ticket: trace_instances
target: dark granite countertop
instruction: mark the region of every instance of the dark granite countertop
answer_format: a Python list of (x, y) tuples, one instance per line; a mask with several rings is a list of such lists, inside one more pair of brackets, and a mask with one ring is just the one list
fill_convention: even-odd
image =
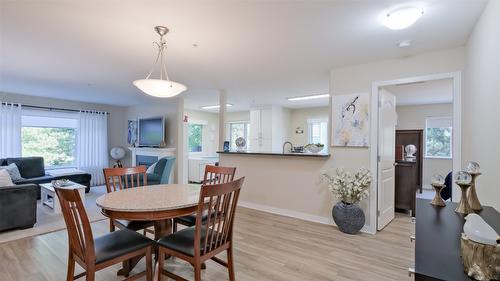
[(260, 156), (258, 155), (267, 156), (275, 156), (296, 157), (304, 157), (323, 158), (327, 158), (331, 157), (329, 153), (315, 153), (317, 154), (311, 153), (286, 153), (264, 152), (252, 152), (244, 151), (240, 152), (236, 151), (231, 151), (227, 152), (221, 151), (217, 151), (218, 154), (240, 155), (249, 155)]

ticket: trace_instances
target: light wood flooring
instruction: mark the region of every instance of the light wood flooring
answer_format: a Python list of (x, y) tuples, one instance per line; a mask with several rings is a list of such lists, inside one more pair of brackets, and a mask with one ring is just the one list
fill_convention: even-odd
[[(409, 217), (400, 215), (381, 232), (375, 235), (364, 234), (354, 235), (343, 234), (334, 227), (266, 213), (240, 207), (237, 211), (235, 226), (235, 264), (237, 280), (281, 280), (285, 281), (306, 280), (412, 280), (407, 273), (408, 267), (414, 264), (414, 250), (408, 236), (413, 225), (409, 222)], [(66, 230), (0, 244), (0, 281), (12, 281), (25, 280), (48, 281), (65, 280), (67, 260), (67, 237)], [(202, 279), (214, 281), (228, 280), (227, 270), (213, 262), (207, 261), (207, 269), (202, 272)], [(191, 266), (179, 260), (168, 259), (166, 267), (190, 280), (194, 279)], [(121, 266), (117, 265), (96, 273), (97, 280), (123, 280), (115, 273)], [(108, 232), (108, 220), (92, 223), (95, 236)], [(143, 259), (134, 271), (141, 271), (145, 268)], [(77, 273), (81, 272), (77, 265)]]

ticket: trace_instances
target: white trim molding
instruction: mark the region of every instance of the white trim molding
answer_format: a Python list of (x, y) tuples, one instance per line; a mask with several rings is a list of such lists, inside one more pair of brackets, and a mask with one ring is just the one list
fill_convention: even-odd
[[(392, 80), (382, 81), (376, 81), (372, 82), (371, 108), (371, 117), (370, 136), (371, 140), (370, 147), (370, 168), (375, 176), (370, 189), (370, 221), (376, 222), (371, 227), (374, 232), (376, 232), (378, 221), (377, 213), (378, 209), (377, 201), (378, 193), (378, 165), (377, 161), (378, 153), (378, 114), (379, 92), (380, 87), (397, 84), (402, 84), (445, 79), (453, 79), (453, 148), (453, 173), (457, 173), (461, 168), (461, 140), (462, 108), (462, 71), (427, 75)], [(459, 193), (454, 191), (452, 201), (458, 201)]]
[[(335, 223), (331, 217), (325, 217), (313, 215), (301, 212), (299, 212), (268, 206), (250, 202), (240, 201), (237, 206), (247, 208), (278, 215), (289, 217), (312, 222), (333, 226), (337, 227)], [(369, 226), (365, 225), (360, 231), (366, 233), (373, 234), (376, 232), (371, 232)]]

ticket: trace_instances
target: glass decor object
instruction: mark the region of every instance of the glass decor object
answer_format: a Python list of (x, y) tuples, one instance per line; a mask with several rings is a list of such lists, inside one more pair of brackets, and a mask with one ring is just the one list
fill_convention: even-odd
[(482, 210), (482, 207), (478, 198), (476, 190), (476, 178), (480, 175), (481, 175), (480, 169), (480, 165), (476, 162), (472, 161), (468, 161), (465, 166), (465, 170), (470, 174), (472, 178), (471, 181), (471, 186), (469, 189), (467, 194), (468, 202), (470, 206), (474, 211), (478, 211)]
[(442, 190), (445, 186), (444, 181), (445, 183), (445, 178), (441, 175), (437, 174), (432, 176), (431, 180), (431, 184), (435, 190), (435, 196), (431, 202), (430, 204), (436, 206), (443, 207), (447, 205), (445, 203), (441, 196), (441, 192)]
[(479, 173), (480, 171), (480, 165), (476, 162), (472, 161), (468, 161), (465, 166), (465, 171), (466, 171), (472, 175), (472, 174)]
[(472, 212), (473, 212), (468, 202), (467, 195), (467, 191), (471, 185), (472, 177), (469, 173), (464, 171), (459, 171), (455, 176), (455, 181), (457, 185), (461, 188), (461, 198), (459, 203), (456, 209), (455, 208), (455, 212), (464, 214), (468, 214)]
[[(187, 88), (185, 85), (172, 81), (169, 79), (166, 68), (165, 55), (166, 50), (167, 46), (166, 42), (163, 37), (169, 32), (169, 28), (162, 26), (156, 26), (155, 30), (160, 36), (160, 42), (154, 42), (154, 45), (158, 48), (157, 55), (155, 61), (151, 70), (145, 79), (141, 79), (133, 81), (133, 84), (139, 89), (146, 94), (156, 97), (160, 97), (164, 98), (171, 97), (175, 96), (185, 91)], [(159, 75), (159, 79), (152, 79), (150, 78), (154, 71), (157, 66), (159, 64), (160, 71)]]

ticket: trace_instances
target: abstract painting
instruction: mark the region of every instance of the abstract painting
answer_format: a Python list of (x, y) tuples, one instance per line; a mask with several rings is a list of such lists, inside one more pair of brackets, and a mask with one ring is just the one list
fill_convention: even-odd
[(332, 120), (333, 124), (332, 131), (332, 145), (335, 146), (362, 147), (367, 147), (369, 143), (369, 96), (366, 92), (362, 94), (343, 95), (333, 96), (332, 107)]
[(137, 120), (128, 120), (128, 126), (127, 143), (132, 146), (136, 146), (138, 134), (137, 127)]

